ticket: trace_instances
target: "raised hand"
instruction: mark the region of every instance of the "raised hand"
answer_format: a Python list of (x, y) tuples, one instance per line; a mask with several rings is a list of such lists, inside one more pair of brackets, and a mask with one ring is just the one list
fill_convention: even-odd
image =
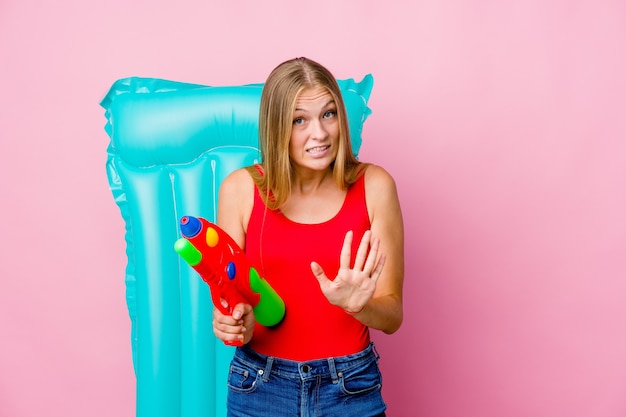
[(348, 313), (355, 314), (363, 310), (375, 291), (377, 281), (382, 271), (385, 260), (384, 254), (379, 254), (380, 239), (373, 239), (370, 248), (371, 231), (365, 232), (359, 245), (353, 267), (351, 269), (351, 251), (353, 236), (353, 231), (348, 231), (345, 236), (340, 256), (340, 267), (334, 280), (330, 280), (321, 266), (316, 262), (311, 262), (311, 270), (318, 280), (321, 290), (331, 304), (341, 307)]

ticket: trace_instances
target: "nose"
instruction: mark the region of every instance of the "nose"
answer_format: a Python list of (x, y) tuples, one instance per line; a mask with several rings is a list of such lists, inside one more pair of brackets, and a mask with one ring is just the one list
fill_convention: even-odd
[(322, 120), (316, 119), (310, 123), (310, 135), (312, 139), (319, 140), (325, 140), (328, 136), (328, 132)]

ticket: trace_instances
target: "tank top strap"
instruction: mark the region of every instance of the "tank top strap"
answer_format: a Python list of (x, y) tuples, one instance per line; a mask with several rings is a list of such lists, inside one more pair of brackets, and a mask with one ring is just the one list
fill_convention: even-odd
[(262, 166), (260, 165), (262, 164), (253, 164), (254, 168), (258, 171), (261, 176), (264, 176), (264, 171)]

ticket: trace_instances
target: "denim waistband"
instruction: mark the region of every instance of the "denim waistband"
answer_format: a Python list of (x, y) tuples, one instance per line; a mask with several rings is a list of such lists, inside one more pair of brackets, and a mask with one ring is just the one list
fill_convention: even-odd
[(328, 376), (335, 382), (344, 370), (346, 371), (365, 362), (372, 361), (378, 361), (379, 357), (373, 342), (371, 342), (368, 347), (361, 351), (350, 355), (320, 359), (301, 362), (268, 356), (258, 353), (244, 345), (243, 347), (238, 347), (235, 352), (235, 357), (252, 367), (257, 368), (262, 376), (262, 379), (267, 381), (272, 373), (282, 375), (289, 378), (299, 377), (303, 379), (307, 379)]

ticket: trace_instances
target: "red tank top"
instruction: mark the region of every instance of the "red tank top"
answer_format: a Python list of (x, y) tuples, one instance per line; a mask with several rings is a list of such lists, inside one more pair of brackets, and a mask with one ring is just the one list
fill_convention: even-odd
[(340, 252), (346, 232), (352, 230), (354, 234), (352, 249), (352, 262), (362, 236), (371, 227), (365, 199), (364, 174), (348, 189), (342, 208), (331, 220), (317, 224), (302, 224), (289, 220), (278, 210), (268, 210), (255, 186), (254, 204), (246, 234), (246, 254), (253, 265), (285, 301), (286, 313), (282, 322), (271, 328), (256, 325), (250, 347), (261, 354), (298, 361), (303, 361), (352, 354), (366, 348), (370, 340), (368, 327), (336, 306), (331, 305), (322, 293), (317, 280), (310, 269), (310, 262), (315, 261), (321, 265), (329, 279), (334, 279), (339, 268)]

